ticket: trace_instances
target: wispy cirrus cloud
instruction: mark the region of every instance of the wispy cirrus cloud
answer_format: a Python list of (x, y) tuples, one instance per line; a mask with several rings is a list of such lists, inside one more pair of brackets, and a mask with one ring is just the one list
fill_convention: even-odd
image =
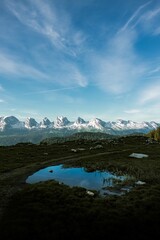
[(138, 21), (136, 20), (139, 19), (141, 11), (148, 6), (151, 2), (152, 1), (148, 1), (148, 2), (138, 7), (138, 8), (128, 20), (124, 25), (121, 29), (120, 27), (119, 33), (121, 31), (125, 31), (129, 28), (133, 28), (133, 26), (135, 27)]
[[(140, 31), (145, 32), (152, 35), (159, 35), (160, 33), (160, 28), (159, 24), (160, 18), (160, 7), (151, 7), (153, 2), (151, 1), (148, 2), (140, 6), (127, 21), (124, 25), (125, 26), (121, 27), (119, 31), (123, 31), (135, 29), (136, 27), (140, 27)], [(150, 4), (150, 9), (148, 10), (147, 8)], [(138, 30), (137, 31), (138, 33)], [(140, 35), (140, 32), (139, 33)]]
[(143, 16), (143, 19), (145, 16), (146, 21), (149, 21), (153, 19), (159, 15), (160, 13), (160, 8), (155, 8), (155, 9), (147, 11)]
[(156, 74), (154, 73), (159, 73), (160, 71), (160, 66), (158, 66), (156, 67), (150, 71), (149, 70), (149, 75)]
[(154, 103), (156, 101), (160, 101), (160, 81), (155, 81), (157, 82), (153, 83), (150, 84), (140, 92), (139, 97), (138, 99), (139, 103), (143, 105), (143, 104)]
[[(3, 93), (5, 91), (1, 84), (0, 85), (0, 92)], [(0, 103), (5, 103), (6, 102), (1, 95), (2, 98), (0, 98)]]
[[(159, 63), (155, 64), (152, 63), (152, 60), (149, 61), (139, 54), (136, 48), (136, 45), (141, 36), (142, 32), (148, 34), (153, 35), (160, 30), (158, 18), (160, 21), (160, 8), (156, 8), (152, 7), (152, 1), (149, 1), (144, 4), (139, 6), (135, 12), (129, 18), (108, 41), (106, 49), (100, 55), (99, 53), (95, 54), (93, 59), (95, 67), (96, 72), (94, 73), (97, 84), (100, 88), (108, 92), (116, 94), (120, 94), (129, 91), (139, 84), (141, 85), (147, 77), (155, 81), (159, 76)], [(152, 11), (147, 9), (149, 5)], [(139, 27), (141, 27), (141, 31), (139, 31)], [(146, 33), (146, 28), (148, 29)]]
[(160, 33), (159, 20), (160, 22), (160, 7), (156, 7), (151, 10), (144, 12), (140, 19), (139, 20), (139, 24), (141, 24), (141, 25), (146, 32), (152, 35), (159, 35)]
[[(82, 72), (77, 65), (72, 62), (67, 62), (63, 61), (59, 63), (56, 63), (56, 68), (52, 70), (52, 69), (47, 72), (47, 70), (45, 71), (41, 71), (40, 69), (33, 66), (22, 61), (23, 60), (19, 57), (11, 54), (7, 54), (1, 51), (0, 56), (0, 74), (15, 77), (19, 77), (23, 79), (28, 77), (33, 80), (46, 83), (53, 83), (70, 88), (75, 87), (86, 87), (88, 84), (88, 80), (87, 78)], [(2, 86), (0, 86), (0, 90), (2, 91), (3, 90)]]
[(4, 91), (4, 89), (0, 83), (0, 91)]
[[(53, 45), (56, 49), (62, 51), (63, 53), (68, 54), (75, 57), (79, 51), (76, 47), (84, 44), (86, 38), (85, 34), (81, 31), (73, 28), (72, 23), (68, 14), (64, 10), (58, 11), (55, 6), (47, 1), (38, 0), (32, 1), (29, 0), (26, 6), (23, 1), (18, 3), (15, 1), (11, 1), (7, 0), (7, 5), (10, 11), (23, 25), (28, 26), (32, 30), (46, 37)], [(63, 14), (63, 19), (62, 17)]]
[(34, 67), (27, 64), (21, 62), (21, 60), (14, 56), (1, 52), (0, 55), (0, 72), (1, 74), (10, 75), (14, 76), (12, 75), (23, 77), (29, 77), (33, 79), (45, 80), (48, 79), (48, 76), (39, 70), (35, 68)]
[(145, 73), (146, 72), (146, 68), (145, 64), (140, 61), (139, 57), (136, 53), (134, 49), (134, 45), (137, 39), (137, 35), (135, 31), (125, 31), (124, 33), (120, 32), (114, 36), (108, 43), (106, 51), (102, 55), (97, 55), (94, 59), (95, 68), (96, 72), (94, 73), (95, 77), (95, 81), (97, 81), (97, 85), (102, 89), (106, 91), (111, 93), (118, 94), (124, 93), (130, 90)]
[[(12, 15), (16, 17), (18, 28), (21, 24), (26, 30), (26, 32), (30, 31), (31, 41), (28, 45), (28, 40), (24, 41), (25, 55), (19, 48), (16, 53), (11, 50), (7, 51), (10, 54), (0, 53), (0, 59), (2, 63), (0, 66), (0, 72), (4, 74), (13, 74), (19, 76), (28, 76), (34, 79), (38, 79), (41, 81), (48, 83), (53, 83), (57, 84), (61, 87), (73, 87), (77, 86), (84, 87), (88, 85), (88, 77), (83, 73), (83, 69), (79, 67), (77, 62), (78, 56), (84, 50), (83, 46), (86, 40), (86, 37), (82, 30), (74, 28), (70, 15), (62, 8), (56, 8), (54, 1), (49, 1), (37, 0), (33, 1), (29, 0), (26, 1), (6, 0), (6, 5)], [(40, 34), (37, 45), (33, 48), (32, 44), (34, 37), (33, 33)], [(21, 34), (21, 27), (18, 34)], [(42, 45), (42, 52), (41, 53), (41, 47)]]
[(154, 31), (154, 35), (160, 35), (160, 27), (157, 27)]
[(141, 113), (140, 112), (142, 111), (139, 109), (128, 109), (130, 110), (125, 110), (124, 113), (131, 114)]
[(57, 77), (59, 78), (59, 82), (61, 78), (63, 82), (63, 85), (72, 85), (72, 86), (76, 84), (77, 85), (81, 87), (86, 87), (88, 84), (88, 78), (79, 68), (75, 63), (71, 62), (62, 62), (61, 64), (64, 66), (61, 66), (61, 72), (57, 74)]
[(68, 87), (62, 88), (52, 89), (40, 91), (28, 92), (23, 95), (41, 94), (46, 94), (55, 92), (59, 92), (63, 91), (70, 90), (78, 88), (77, 86), (75, 87)]

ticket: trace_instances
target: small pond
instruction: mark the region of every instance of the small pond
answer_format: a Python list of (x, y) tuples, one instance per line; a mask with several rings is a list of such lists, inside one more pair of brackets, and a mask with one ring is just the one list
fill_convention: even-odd
[(84, 168), (76, 167), (67, 168), (62, 165), (57, 165), (59, 166), (53, 166), (47, 167), (36, 172), (32, 175), (27, 178), (26, 183), (32, 184), (35, 183), (42, 181), (52, 180), (52, 179), (70, 186), (77, 186), (85, 188), (91, 190), (95, 190), (99, 191), (101, 195), (106, 195), (110, 194), (115, 195), (121, 195), (125, 193), (121, 191), (117, 191), (111, 192), (105, 188), (110, 187), (116, 186), (115, 185), (116, 180), (120, 180), (122, 181), (126, 179), (126, 176), (117, 176), (107, 171), (101, 171), (87, 172)]

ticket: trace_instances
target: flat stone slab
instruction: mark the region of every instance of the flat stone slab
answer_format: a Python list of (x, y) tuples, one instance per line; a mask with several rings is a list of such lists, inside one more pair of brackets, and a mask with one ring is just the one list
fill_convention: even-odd
[(129, 155), (129, 157), (138, 158), (147, 158), (149, 156), (147, 154), (137, 153), (133, 153)]

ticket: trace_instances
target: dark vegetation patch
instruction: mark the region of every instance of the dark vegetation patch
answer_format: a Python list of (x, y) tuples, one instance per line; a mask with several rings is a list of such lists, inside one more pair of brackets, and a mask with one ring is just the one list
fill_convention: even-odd
[[(0, 202), (6, 201), (5, 211), (2, 218), (0, 231), (2, 239), (56, 239), (56, 240), (69, 238), (72, 239), (83, 239), (102, 238), (114, 239), (118, 237), (125, 239), (157, 239), (160, 235), (160, 145), (156, 142), (149, 142), (147, 137), (142, 136), (134, 136), (130, 137), (124, 137), (116, 139), (91, 141), (91, 140), (80, 139), (59, 144), (53, 144), (49, 145), (45, 144), (36, 145), (32, 144), (18, 144), (14, 146), (6, 147), (0, 147)], [(130, 192), (120, 197), (107, 196), (102, 198), (97, 195), (93, 197), (86, 194), (86, 190), (81, 188), (75, 187), (71, 188), (62, 184), (52, 181), (36, 184), (28, 185), (24, 182), (28, 175), (41, 168), (59, 163), (63, 163), (67, 166), (82, 166), (89, 170), (109, 170), (120, 175), (126, 174), (132, 176), (137, 180), (145, 181), (147, 183), (142, 186), (137, 186)], [(129, 155), (134, 152), (147, 154), (150, 157), (142, 159), (130, 158)], [(71, 152), (71, 148), (85, 148), (85, 151), (80, 151), (75, 153)], [(104, 148), (95, 149), (89, 149), (100, 144)]]
[(124, 197), (119, 197), (101, 198), (88, 196), (85, 189), (75, 187), (71, 188), (53, 181), (36, 184), (26, 187), (15, 195), (10, 202), (7, 210), (3, 218), (1, 233), (4, 239), (17, 239), (72, 239), (86, 239), (98, 239), (106, 236), (107, 238), (114, 239), (114, 237), (120, 237), (132, 239), (152, 239), (159, 236), (160, 210), (160, 187), (156, 185), (152, 187), (138, 187)]
[(62, 137), (53, 137), (47, 138), (41, 141), (42, 144), (48, 144), (59, 143), (63, 143), (69, 141), (83, 141), (81, 140), (95, 141), (100, 140), (98, 141), (105, 140), (119, 138), (119, 136), (116, 136), (109, 134), (101, 132), (96, 132), (96, 131), (94, 132), (80, 132), (72, 134), (68, 136)]

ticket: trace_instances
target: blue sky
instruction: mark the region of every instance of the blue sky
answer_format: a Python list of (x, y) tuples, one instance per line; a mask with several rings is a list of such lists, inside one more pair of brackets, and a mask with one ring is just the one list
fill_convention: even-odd
[(149, 1), (141, 0), (52, 0), (0, 0), (0, 116), (13, 115), (21, 119), (31, 116), (38, 121), (46, 116), (53, 120), (60, 115), (67, 116), (69, 120), (74, 120), (79, 116), (87, 120), (97, 117), (106, 121), (120, 119), (139, 121), (155, 121), (160, 122), (160, 116), (159, 111), (160, 105), (160, 0), (153, 0)]

